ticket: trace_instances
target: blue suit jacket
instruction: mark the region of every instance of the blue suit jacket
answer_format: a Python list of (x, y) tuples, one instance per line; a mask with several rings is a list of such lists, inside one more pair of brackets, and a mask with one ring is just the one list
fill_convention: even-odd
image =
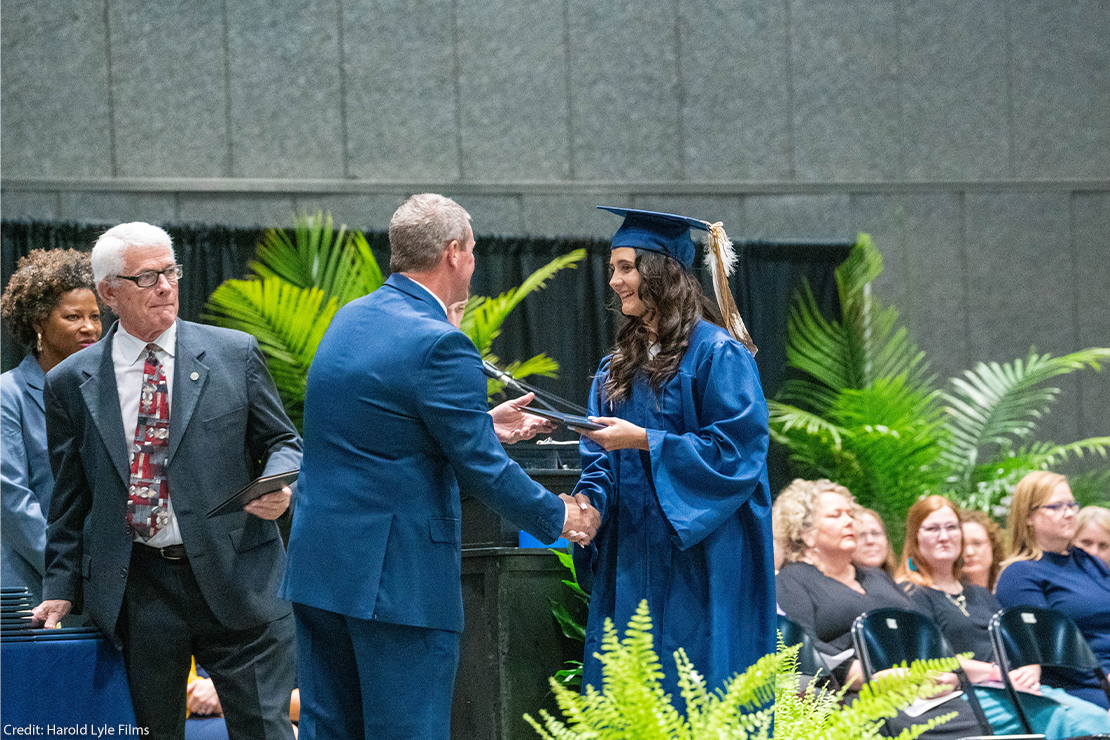
[(460, 490), (478, 497), (519, 526), (547, 542), (560, 535), (566, 510), (563, 502), (530, 479), (502, 450), (487, 410), (486, 385), (478, 352), (470, 340), (447, 322), (443, 309), (424, 289), (402, 275), (393, 274), (382, 288), (343, 307), (334, 319), (320, 345), (309, 373), (304, 420), (305, 452), (293, 518), (287, 571), (280, 595), (289, 600), (341, 614), (397, 624), (457, 631), (462, 630)]
[(27, 587), (35, 605), (41, 600), (46, 534), (46, 518), (54, 483), (49, 463), (43, 393), (44, 373), (33, 356), (28, 355), (19, 366), (0, 376), (0, 398), (2, 445), (0, 456), (0, 498), (2, 502), (0, 542), (0, 581), (6, 587)]
[[(208, 520), (206, 513), (256, 476), (297, 469), (301, 456), (300, 440), (282, 406), (255, 339), (245, 333), (178, 320), (167, 471), (172, 500), (191, 567), (208, 604), (220, 622), (230, 629), (247, 629), (289, 614), (289, 605), (275, 598), (284, 563), (284, 550), (276, 524), (241, 511)], [(128, 436), (123, 427), (111, 351), (115, 325), (100, 342), (67, 358), (47, 375), (45, 395), (51, 460), (57, 482), (50, 508), (44, 598), (70, 600), (113, 638), (131, 557), (132, 539), (125, 526), (129, 471)]]

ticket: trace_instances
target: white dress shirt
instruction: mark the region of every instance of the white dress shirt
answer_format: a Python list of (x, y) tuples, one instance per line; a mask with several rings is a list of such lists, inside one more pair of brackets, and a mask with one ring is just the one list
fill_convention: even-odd
[[(113, 341), (112, 355), (126, 444), (129, 454), (129, 465), (135, 453), (134, 441), (138, 422), (139, 403), (143, 379), (147, 343), (129, 334), (123, 327), (121, 322)], [(174, 379), (174, 355), (176, 348), (176, 332), (177, 326), (176, 322), (152, 342), (158, 347), (156, 354), (164, 368), (167, 384), (167, 391), (171, 417)], [(169, 522), (146, 542), (135, 534), (134, 540), (153, 547), (162, 547), (183, 543), (172, 502), (173, 491), (171, 488), (168, 506)]]

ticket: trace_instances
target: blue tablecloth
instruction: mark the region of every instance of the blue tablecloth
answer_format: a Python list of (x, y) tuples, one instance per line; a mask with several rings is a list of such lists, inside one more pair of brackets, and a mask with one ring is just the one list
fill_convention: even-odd
[(117, 736), (135, 735), (135, 720), (122, 655), (102, 636), (76, 635), (70, 640), (60, 634), (58, 639), (3, 640), (0, 644), (0, 712), (2, 724), (14, 728), (36, 726), (42, 728), (29, 734), (47, 736), (46, 727), (65, 728), (68, 734), (91, 737), (112, 735)]

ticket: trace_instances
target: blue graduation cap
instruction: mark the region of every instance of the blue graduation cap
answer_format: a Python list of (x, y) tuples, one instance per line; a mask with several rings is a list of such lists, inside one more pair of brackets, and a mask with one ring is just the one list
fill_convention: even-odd
[(642, 210), (603, 206), (596, 207), (623, 217), (624, 221), (612, 239), (612, 248), (628, 247), (642, 249), (659, 253), (672, 257), (688, 269), (692, 268), (696, 251), (696, 247), (689, 230), (693, 228), (709, 232), (711, 226), (708, 222), (679, 215)]

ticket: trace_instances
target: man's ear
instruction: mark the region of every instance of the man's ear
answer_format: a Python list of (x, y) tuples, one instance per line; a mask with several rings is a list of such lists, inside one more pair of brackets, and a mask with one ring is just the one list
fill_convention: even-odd
[(115, 312), (116, 300), (116, 287), (108, 280), (102, 280), (97, 285), (97, 292), (103, 303)]
[(462, 244), (456, 239), (448, 243), (445, 250), (445, 259), (450, 266), (453, 267), (457, 266), (459, 259), (459, 255), (462, 250)]

